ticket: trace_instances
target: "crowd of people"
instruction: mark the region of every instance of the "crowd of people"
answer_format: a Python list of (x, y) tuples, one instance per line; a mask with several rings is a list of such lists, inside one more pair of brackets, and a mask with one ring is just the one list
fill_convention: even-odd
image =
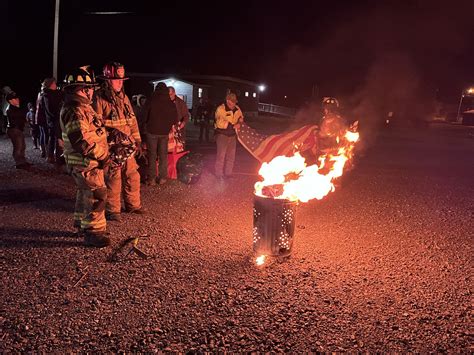
[[(21, 106), (20, 97), (11, 89), (5, 94), (6, 106), (6, 132), (11, 141), (16, 168), (30, 170), (31, 165), (25, 157), (25, 138), (24, 131), (28, 122), (34, 148), (59, 171), (71, 175), (77, 187), (73, 223), (78, 233), (83, 236), (86, 246), (104, 247), (110, 244), (110, 237), (106, 231), (107, 221), (121, 222), (122, 204), (123, 199), (125, 212), (137, 214), (148, 213), (141, 203), (140, 182), (144, 181), (149, 186), (166, 183), (169, 175), (168, 154), (170, 150), (182, 149), (185, 141), (184, 129), (191, 117), (185, 102), (177, 96), (174, 88), (159, 82), (149, 99), (143, 95), (133, 96), (133, 105), (124, 90), (125, 67), (117, 62), (110, 62), (104, 66), (102, 74), (96, 78), (92, 70), (86, 66), (71, 71), (66, 76), (59, 91), (56, 78), (47, 78), (43, 81), (36, 102), (27, 104), (27, 110)], [(243, 115), (237, 104), (236, 94), (228, 93), (224, 103), (215, 110), (207, 100), (201, 99), (194, 122), (200, 126), (200, 142), (209, 142), (209, 133), (212, 120), (215, 120), (215, 138), (217, 145), (217, 154), (214, 173), (219, 180), (232, 176), (236, 145), (236, 130), (243, 121)]]

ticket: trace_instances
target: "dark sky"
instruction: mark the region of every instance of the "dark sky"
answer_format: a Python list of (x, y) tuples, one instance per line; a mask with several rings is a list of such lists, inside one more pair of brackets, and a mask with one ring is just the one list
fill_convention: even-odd
[[(261, 99), (281, 104), (284, 94), (291, 105), (297, 105), (310, 97), (313, 86), (317, 86), (320, 95), (346, 96), (355, 94), (370, 84), (375, 88), (389, 85), (393, 78), (404, 78), (397, 83), (401, 88), (416, 81), (418, 88), (434, 93), (438, 89), (442, 97), (453, 100), (464, 86), (474, 82), (474, 1), (341, 1), (221, 1), (215, 2), (197, 1), (187, 2), (141, 1), (85, 1), (61, 0), (59, 77), (63, 76), (68, 69), (79, 65), (92, 64), (97, 73), (106, 61), (115, 60), (124, 63), (128, 71), (143, 72), (167, 72), (227, 75), (268, 84), (268, 90)], [(38, 89), (41, 79), (52, 74), (54, 0), (31, 1), (3, 0), (0, 4), (0, 19), (3, 30), (1, 42), (2, 60), (0, 84), (8, 85), (21, 94), (29, 96)], [(88, 14), (94, 11), (128, 11), (132, 14), (108, 16)], [(367, 83), (374, 80), (379, 84)]]

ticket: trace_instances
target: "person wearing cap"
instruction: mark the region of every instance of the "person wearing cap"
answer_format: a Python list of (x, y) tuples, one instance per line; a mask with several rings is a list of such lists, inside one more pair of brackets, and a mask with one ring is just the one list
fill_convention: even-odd
[(96, 84), (93, 74), (87, 67), (82, 67), (67, 75), (64, 81), (64, 104), (60, 112), (60, 123), (64, 145), (64, 155), (68, 169), (74, 179), (77, 186), (76, 200), (74, 214), (74, 227), (78, 229), (79, 233), (84, 235), (85, 244), (96, 247), (104, 247), (110, 244), (110, 240), (106, 233), (105, 207), (107, 196), (107, 190), (104, 178), (104, 170), (110, 162), (109, 157), (108, 146), (105, 128), (101, 119), (95, 112), (91, 105), (94, 88)]
[[(100, 90), (96, 91), (93, 102), (93, 106), (95, 110), (103, 120), (108, 132), (109, 138), (115, 129), (126, 135), (134, 144), (136, 150), (135, 155), (142, 155), (142, 142), (136, 118), (128, 96), (124, 93), (123, 82), (128, 79), (125, 75), (125, 69), (123, 65), (117, 62), (110, 62), (105, 65), (103, 69), (103, 75), (98, 77), (104, 80), (104, 84)], [(121, 221), (121, 195), (123, 190), (123, 197), (125, 205), (125, 210), (130, 213), (143, 214), (147, 211), (142, 208), (140, 194), (140, 176), (138, 172), (138, 166), (135, 159), (127, 159), (119, 169), (109, 169), (106, 175), (107, 193), (106, 215), (108, 220)]]
[(226, 97), (226, 101), (216, 109), (215, 116), (215, 137), (217, 148), (217, 152), (215, 164), (215, 174), (218, 179), (221, 179), (232, 176), (236, 149), (236, 134), (235, 130), (240, 123), (242, 123), (244, 118), (241, 110), (237, 105), (237, 96), (233, 93), (228, 93)]
[(25, 151), (26, 145), (23, 131), (26, 123), (26, 111), (20, 107), (20, 99), (15, 92), (11, 92), (6, 95), (6, 101), (9, 103), (6, 111), (7, 121), (7, 134), (11, 141), (12, 142), (13, 150), (12, 154), (15, 161), (15, 165), (17, 169), (24, 169), (28, 170), (30, 166), (25, 157)]

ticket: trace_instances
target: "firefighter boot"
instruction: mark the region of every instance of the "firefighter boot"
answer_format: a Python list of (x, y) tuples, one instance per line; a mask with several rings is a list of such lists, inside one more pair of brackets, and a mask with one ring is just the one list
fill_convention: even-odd
[(111, 221), (121, 222), (121, 214), (118, 212), (105, 212), (106, 220)]
[(110, 245), (111, 242), (109, 236), (108, 238), (105, 232), (86, 232), (84, 236), (84, 239), (85, 245), (90, 246), (101, 248)]

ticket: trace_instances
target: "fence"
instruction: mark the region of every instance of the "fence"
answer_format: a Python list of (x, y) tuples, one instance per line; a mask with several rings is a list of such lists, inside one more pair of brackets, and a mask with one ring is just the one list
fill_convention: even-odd
[(258, 110), (259, 112), (270, 113), (283, 116), (293, 116), (296, 114), (297, 110), (292, 108), (285, 107), (276, 105), (263, 103), (259, 103), (258, 106)]

